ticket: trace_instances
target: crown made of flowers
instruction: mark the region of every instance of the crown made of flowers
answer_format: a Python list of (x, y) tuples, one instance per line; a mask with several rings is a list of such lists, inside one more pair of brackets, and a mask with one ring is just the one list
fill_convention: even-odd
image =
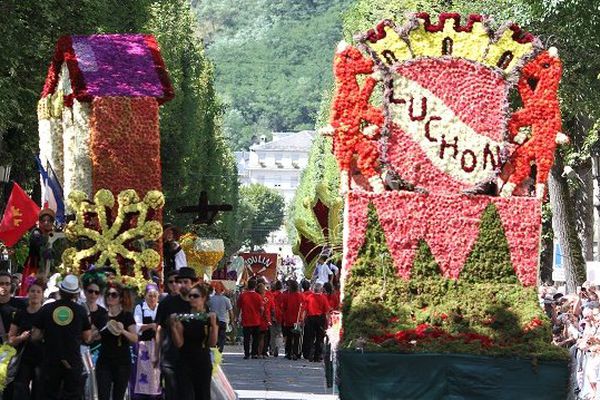
[(470, 15), (465, 24), (461, 24), (461, 15), (454, 13), (442, 13), (437, 24), (432, 23), (428, 13), (417, 13), (410, 16), (409, 20), (404, 26), (397, 26), (392, 20), (383, 20), (375, 28), (355, 37), (373, 57), (385, 66), (390, 66), (410, 60), (426, 57), (441, 57), (446, 56), (466, 59), (501, 71), (506, 75), (513, 75), (524, 62), (542, 48), (541, 41), (512, 22), (505, 24), (496, 31), (491, 30), (489, 18), (481, 15)]

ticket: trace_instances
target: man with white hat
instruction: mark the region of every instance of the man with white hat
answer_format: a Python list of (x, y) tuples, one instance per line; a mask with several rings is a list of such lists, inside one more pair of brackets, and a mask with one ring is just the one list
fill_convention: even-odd
[(81, 399), (83, 393), (82, 360), (80, 350), (80, 344), (91, 341), (91, 326), (85, 310), (82, 306), (76, 303), (80, 291), (78, 278), (73, 275), (68, 275), (58, 285), (60, 296), (59, 300), (45, 305), (41, 308), (39, 316), (33, 327), (32, 340), (44, 340), (45, 357), (42, 363), (43, 391), (43, 398), (49, 400), (53, 399), (76, 400)]

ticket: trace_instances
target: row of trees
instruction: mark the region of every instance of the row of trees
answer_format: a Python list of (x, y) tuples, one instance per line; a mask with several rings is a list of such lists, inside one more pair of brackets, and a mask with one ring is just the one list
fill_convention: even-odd
[[(584, 277), (585, 261), (593, 259), (593, 179), (591, 153), (598, 144), (598, 130), (600, 118), (600, 82), (597, 77), (600, 66), (600, 17), (597, 12), (597, 0), (567, 0), (550, 2), (541, 0), (483, 0), (476, 2), (465, 0), (356, 0), (343, 17), (343, 36), (350, 41), (354, 34), (372, 28), (379, 20), (387, 18), (402, 21), (406, 12), (427, 11), (435, 18), (439, 13), (453, 11), (464, 15), (475, 13), (491, 15), (499, 22), (513, 21), (539, 36), (547, 46), (556, 46), (564, 63), (564, 71), (560, 92), (563, 114), (564, 130), (572, 139), (570, 148), (557, 151), (555, 164), (549, 184), (549, 207), (546, 207), (542, 251), (542, 279), (550, 279), (552, 264), (552, 244), (555, 231), (563, 249), (568, 291), (573, 291)], [(318, 140), (312, 153), (319, 154), (321, 165), (329, 170), (320, 169), (317, 174), (331, 185), (336, 179), (334, 168), (327, 160), (331, 155), (317, 150), (324, 145)], [(301, 182), (300, 196), (310, 195), (314, 189), (314, 171), (307, 170)], [(298, 197), (292, 210), (293, 218), (303, 218), (302, 198)], [(329, 101), (324, 101), (318, 126), (325, 124)], [(568, 180), (562, 170), (565, 165), (572, 167), (574, 172)]]
[[(214, 67), (205, 54), (196, 17), (186, 0), (133, 0), (126, 2), (111, 0), (83, 0), (75, 2), (52, 0), (41, 2), (29, 0), (8, 0), (0, 4), (0, 127), (0, 164), (13, 163), (12, 178), (31, 191), (39, 185), (33, 156), (38, 150), (36, 106), (57, 39), (62, 35), (124, 32), (141, 32), (155, 34), (160, 45), (176, 95), (174, 99), (161, 108), (160, 117), (163, 188), (166, 197), (165, 220), (184, 226), (194, 217), (175, 213), (175, 209), (181, 205), (196, 204), (200, 191), (208, 191), (210, 203), (228, 203), (234, 205), (234, 212), (221, 215), (213, 231), (226, 239), (227, 253), (235, 252), (243, 244), (262, 244), (261, 238), (252, 237), (252, 233), (265, 230), (265, 224), (274, 224), (269, 213), (264, 221), (258, 215), (263, 211), (256, 197), (270, 199), (272, 195), (250, 190), (240, 199), (235, 159), (222, 133), (221, 127), (224, 108), (214, 89)], [(239, 221), (244, 221), (245, 229), (239, 229)]]

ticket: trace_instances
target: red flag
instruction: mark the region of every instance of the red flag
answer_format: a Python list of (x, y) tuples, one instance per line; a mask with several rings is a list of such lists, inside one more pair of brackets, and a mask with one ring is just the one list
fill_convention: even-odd
[(16, 244), (23, 235), (37, 222), (40, 209), (36, 203), (29, 197), (17, 183), (14, 183), (12, 191), (5, 210), (4, 215), (0, 224), (0, 239), (4, 242), (6, 246), (11, 247)]

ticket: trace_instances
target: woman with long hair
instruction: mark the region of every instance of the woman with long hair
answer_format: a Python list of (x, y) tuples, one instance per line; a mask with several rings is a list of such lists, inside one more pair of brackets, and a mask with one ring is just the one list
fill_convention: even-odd
[(27, 295), (28, 297), (28, 305), (26, 309), (17, 311), (10, 326), (8, 337), (8, 343), (21, 352), (18, 369), (13, 384), (13, 398), (21, 400), (38, 399), (42, 399), (42, 394), (40, 386), (41, 378), (41, 370), (40, 365), (43, 358), (43, 349), (41, 343), (37, 342), (31, 341), (31, 331), (33, 323), (38, 316), (43, 302), (43, 293), (46, 287), (45, 280), (41, 278), (38, 278), (28, 285)]
[(160, 368), (158, 367), (155, 340), (157, 327), (156, 316), (158, 306), (159, 292), (158, 286), (154, 284), (147, 284), (145, 291), (145, 296), (144, 301), (136, 306), (134, 313), (134, 317), (138, 331), (138, 342), (133, 353), (137, 355), (136, 359), (134, 371), (131, 377), (130, 393), (132, 394), (132, 399), (147, 400), (161, 398), (160, 373)]
[(126, 391), (131, 371), (131, 362), (130, 345), (137, 342), (138, 338), (135, 321), (133, 315), (130, 311), (131, 307), (129, 299), (125, 294), (122, 286), (112, 282), (107, 285), (105, 301), (108, 309), (108, 322), (101, 330), (101, 346), (96, 368), (99, 400), (122, 400)]
[(182, 372), (188, 375), (192, 385), (194, 400), (210, 400), (210, 392), (212, 369), (211, 352), (210, 348), (216, 346), (218, 334), (217, 318), (215, 313), (207, 313), (208, 291), (207, 287), (202, 284), (197, 284), (190, 291), (188, 297), (191, 307), (191, 315), (173, 316), (171, 320), (172, 339), (176, 347), (180, 349), (182, 364)]

